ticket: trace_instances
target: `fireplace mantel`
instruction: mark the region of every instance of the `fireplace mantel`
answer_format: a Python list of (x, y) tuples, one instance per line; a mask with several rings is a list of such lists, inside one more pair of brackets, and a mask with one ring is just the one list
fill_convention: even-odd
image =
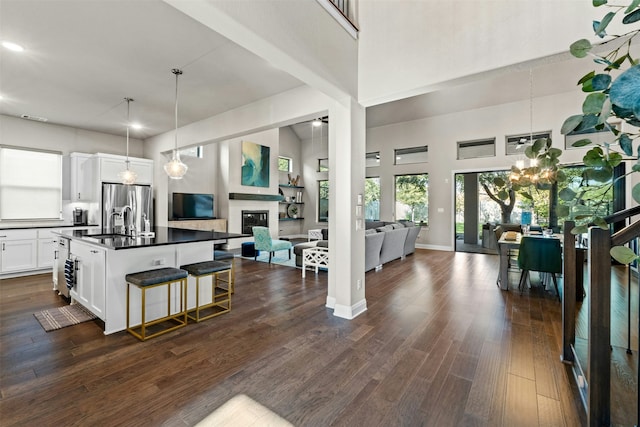
[(229, 200), (241, 200), (264, 201), (284, 201), (284, 196), (277, 194), (262, 194), (240, 193), (229, 193)]

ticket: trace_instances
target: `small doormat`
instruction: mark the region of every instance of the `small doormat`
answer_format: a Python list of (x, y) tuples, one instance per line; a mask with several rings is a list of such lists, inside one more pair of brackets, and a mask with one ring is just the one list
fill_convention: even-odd
[(84, 322), (95, 319), (95, 315), (79, 304), (71, 305), (50, 309), (34, 313), (34, 315), (46, 332), (52, 331)]

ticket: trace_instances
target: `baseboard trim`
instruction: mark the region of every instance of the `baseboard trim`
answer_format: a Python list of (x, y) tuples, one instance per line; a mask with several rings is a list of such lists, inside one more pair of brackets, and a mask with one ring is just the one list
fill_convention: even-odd
[(327, 296), (326, 302), (325, 306), (328, 308), (333, 309), (335, 308), (336, 301), (335, 297)]
[(366, 299), (362, 299), (362, 300), (355, 304), (351, 306), (347, 306), (338, 304), (335, 304), (334, 312), (334, 316), (344, 318), (349, 320), (353, 319), (367, 310)]
[(450, 246), (432, 245), (421, 244), (417, 244), (415, 245), (416, 249), (422, 249), (435, 250), (446, 251), (450, 252), (454, 251), (454, 248)]

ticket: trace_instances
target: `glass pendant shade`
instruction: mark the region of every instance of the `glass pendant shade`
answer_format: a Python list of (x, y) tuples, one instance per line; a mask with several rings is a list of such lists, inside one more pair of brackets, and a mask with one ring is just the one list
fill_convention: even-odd
[(121, 180), (122, 184), (129, 185), (134, 184), (136, 181), (137, 177), (137, 173), (129, 168), (130, 163), (127, 159), (126, 164), (126, 169), (118, 174), (119, 179)]
[(130, 120), (129, 116), (130, 110), (130, 103), (134, 100), (130, 98), (124, 98), (127, 103), (127, 116), (126, 139), (126, 162), (125, 160), (126, 169), (118, 174), (118, 178), (121, 180), (122, 184), (129, 185), (134, 184), (137, 178), (137, 175), (134, 171), (130, 170), (129, 151), (129, 136)]
[(182, 74), (182, 71), (178, 69), (172, 69), (171, 71), (175, 76), (176, 80), (175, 103), (175, 124), (174, 145), (173, 156), (171, 160), (164, 165), (164, 169), (170, 179), (182, 179), (189, 167), (181, 161), (178, 149), (178, 76)]
[(164, 169), (168, 176), (172, 179), (182, 179), (188, 170), (188, 166), (181, 161), (176, 150), (174, 153), (172, 160), (168, 162), (164, 165)]

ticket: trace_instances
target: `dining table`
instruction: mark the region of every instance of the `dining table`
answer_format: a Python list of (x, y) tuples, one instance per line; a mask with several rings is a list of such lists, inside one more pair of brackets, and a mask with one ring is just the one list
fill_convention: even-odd
[[(522, 236), (526, 236), (538, 238), (544, 238), (559, 239), (562, 246), (564, 238), (563, 233), (544, 234), (540, 232), (530, 232), (526, 234), (512, 231), (502, 233), (498, 241), (498, 247), (500, 259), (499, 262), (499, 272), (497, 281), (497, 285), (503, 290), (509, 290), (509, 268), (511, 260), (509, 259), (511, 251), (519, 249)], [(581, 302), (584, 296), (583, 277), (584, 263), (586, 252), (586, 248), (583, 244), (576, 243), (576, 261), (578, 273), (576, 287), (577, 285), (576, 299)]]

